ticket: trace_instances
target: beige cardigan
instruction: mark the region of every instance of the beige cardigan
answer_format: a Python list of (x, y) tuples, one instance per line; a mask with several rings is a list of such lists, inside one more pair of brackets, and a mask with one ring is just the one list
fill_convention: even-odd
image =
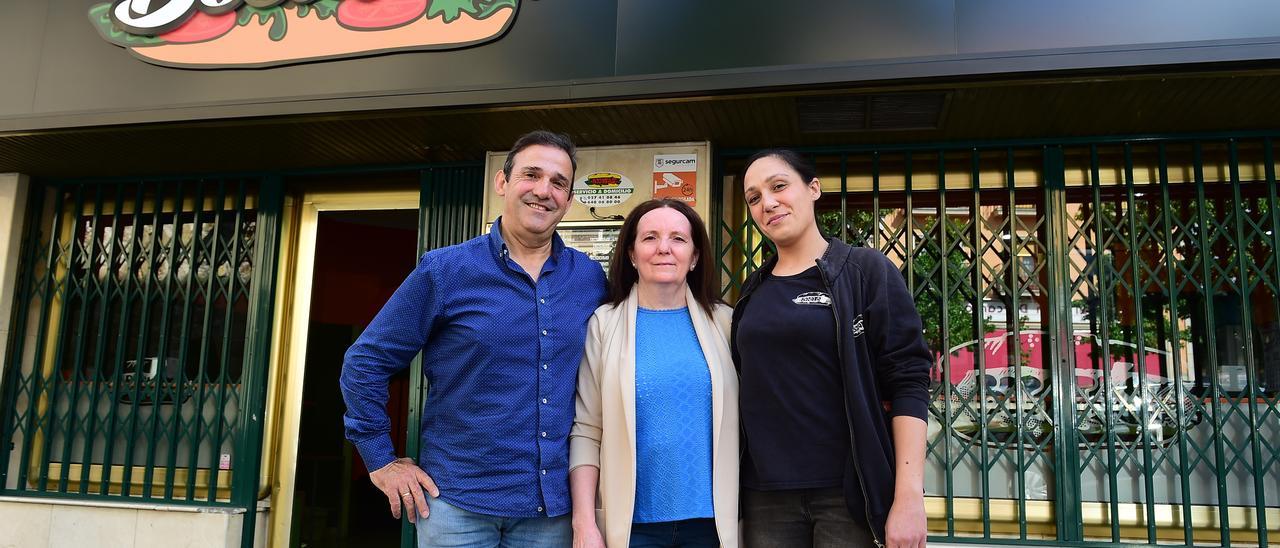
[[(570, 435), (570, 470), (586, 465), (599, 467), (600, 473), (597, 500), (597, 522), (608, 548), (620, 548), (628, 546), (634, 505), (636, 474), (635, 394), (635, 320), (637, 312), (637, 293), (633, 287), (631, 295), (616, 307), (606, 304), (597, 309), (590, 320), (578, 381), (575, 422)], [(686, 300), (694, 329), (711, 373), (713, 417), (712, 434), (712, 456), (713, 505), (716, 526), (722, 547), (738, 547), (739, 434), (738, 401), (738, 381), (728, 346), (731, 317), (731, 307), (717, 304), (713, 318), (707, 315), (686, 288)]]

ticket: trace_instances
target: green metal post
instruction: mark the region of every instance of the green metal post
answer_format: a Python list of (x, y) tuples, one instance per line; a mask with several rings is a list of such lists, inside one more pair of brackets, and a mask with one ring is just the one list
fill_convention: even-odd
[[(163, 259), (169, 267), (169, 275), (165, 277), (161, 294), (163, 309), (159, 331), (160, 335), (157, 356), (167, 361), (169, 353), (169, 334), (172, 327), (172, 314), (176, 298), (174, 280), (177, 276), (177, 258), (176, 251), (180, 245), (181, 227), (181, 216), (184, 185), (179, 184), (169, 185), (174, 187), (173, 209), (165, 214), (163, 209), (164, 193), (161, 189), (166, 185), (160, 182), (157, 186), (154, 223), (157, 241), (162, 237), (163, 229), (162, 221), (168, 216), (169, 224), (172, 228), (172, 235)], [(162, 421), (157, 412), (153, 417), (148, 435), (149, 443), (144, 481), (144, 492), (149, 496), (153, 491), (155, 476), (157, 446), (162, 435)], [(178, 379), (174, 379), (171, 388), (175, 405), (181, 405), (184, 389)], [(159, 401), (163, 393), (160, 389), (161, 383), (156, 383), (156, 389), (153, 394), (153, 401)], [(178, 413), (173, 413), (172, 421), (179, 421)], [(173, 467), (173, 461), (165, 462), (165, 467)], [(185, 367), (179, 363), (179, 368)], [(171, 445), (176, 440), (170, 440)]]
[[(225, 413), (227, 408), (227, 387), (233, 381), (228, 374), (233, 322), (234, 318), (238, 277), (236, 273), (243, 241), (240, 231), (244, 229), (243, 211), (245, 207), (245, 184), (240, 180), (232, 214), (232, 240), (224, 252), (225, 259), (230, 268), (225, 287), (220, 288), (223, 293), (226, 304), (223, 314), (222, 336), (217, 379), (213, 382), (217, 385), (216, 404), (217, 413), (209, 445), (209, 502), (217, 502), (217, 490), (224, 436)], [(252, 369), (241, 366), (240, 381), (244, 381)], [(219, 265), (223, 263), (215, 255), (214, 264)], [(221, 202), (219, 208), (220, 218), (224, 212)], [(217, 302), (215, 289), (215, 297), (211, 302)], [(211, 277), (216, 277), (216, 273), (211, 273)], [(221, 237), (219, 232), (215, 237)], [(236, 432), (234, 426), (232, 432)]]
[[(983, 266), (983, 256), (989, 246), (983, 244), (983, 233), (982, 229), (984, 222), (981, 211), (980, 154), (978, 148), (972, 148), (970, 156), (972, 199), (970, 214), (972, 221), (972, 233), (973, 265), (971, 282), (974, 290), (972, 306), (973, 310), (972, 329), (977, 338), (977, 345), (975, 349), (975, 378), (977, 386), (979, 443), (981, 448), (980, 462), (981, 474), (981, 500), (983, 520), (982, 538), (991, 538), (991, 512), (990, 469), (991, 463), (988, 444), (989, 428), (986, 374), (985, 341), (985, 314), (983, 298), (988, 290), (984, 283)], [(949, 378), (944, 377), (944, 382), (949, 382)]]
[(1190, 472), (1188, 466), (1187, 433), (1187, 423), (1183, 402), (1187, 396), (1183, 384), (1178, 296), (1180, 292), (1180, 285), (1173, 282), (1178, 279), (1175, 266), (1173, 232), (1174, 221), (1170, 198), (1167, 153), (1165, 144), (1161, 142), (1158, 146), (1158, 157), (1162, 209), (1165, 213), (1163, 217), (1165, 260), (1165, 269), (1170, 285), (1170, 313), (1172, 329), (1173, 350), (1172, 354), (1176, 421), (1178, 426), (1178, 457), (1181, 515), (1182, 519), (1184, 544), (1194, 543), (1191, 509)]
[(847, 201), (848, 196), (847, 187), (847, 172), (848, 168), (847, 164), (848, 154), (840, 154), (840, 234), (831, 236), (837, 237), (846, 243), (850, 243), (847, 215)]
[(1258, 387), (1256, 369), (1257, 361), (1254, 350), (1253, 329), (1250, 296), (1255, 288), (1251, 280), (1244, 226), (1244, 220), (1247, 213), (1242, 195), (1239, 168), (1238, 142), (1231, 138), (1228, 142), (1229, 154), (1229, 173), (1233, 197), (1237, 268), (1239, 272), (1241, 311), (1241, 324), (1244, 338), (1246, 389), (1243, 393), (1249, 420), (1248, 436), (1251, 449), (1251, 464), (1255, 493), (1255, 510), (1257, 514), (1259, 541), (1261, 546), (1266, 546), (1266, 495), (1264, 477), (1261, 471), (1262, 459), (1258, 429), (1259, 419), (1257, 400), (1262, 394)]
[[(9, 489), (9, 465), (15, 444), (13, 439), (17, 432), (20, 419), (15, 405), (11, 405), (17, 398), (19, 384), (28, 384), (23, 382), (21, 357), (25, 349), (25, 337), (18, 336), (20, 326), (27, 326), (33, 296), (36, 291), (35, 272), (39, 259), (38, 252), (42, 241), (39, 216), (44, 210), (44, 200), (49, 191), (40, 185), (32, 184), (27, 202), (27, 210), (33, 216), (22, 229), (24, 243), (21, 247), (21, 258), (18, 265), (20, 276), (14, 294), (14, 326), (7, 344), (10, 358), (0, 381), (0, 393), (4, 393), (0, 405), (0, 433), (4, 434), (0, 441), (0, 493)], [(16, 490), (23, 490), (27, 450), (20, 457), (21, 463)], [(27, 407), (27, 416), (34, 416), (37, 410), (31, 403), (35, 398), (30, 396)], [(31, 439), (31, 432), (28, 428), (23, 435), (25, 440)], [(56, 214), (53, 222), (55, 234), (59, 223)], [(52, 246), (57, 240), (52, 234), (49, 240)], [(41, 308), (48, 309), (47, 301), (43, 301)], [(33, 373), (38, 367), (38, 361), (32, 365)], [(33, 374), (26, 378), (33, 380), (37, 375)]]
[(725, 219), (724, 198), (723, 168), (724, 159), (720, 154), (712, 155), (710, 188), (711, 204), (711, 218), (705, 223), (711, 233), (709, 235), (712, 247), (717, 252), (718, 278), (723, 279), (726, 272), (730, 274), (729, 279), (731, 280), (729, 284), (722, 284), (720, 295), (724, 297), (732, 287), (734, 278), (731, 271), (724, 262), (728, 250), (724, 246)]
[[(48, 397), (47, 417), (41, 454), (40, 471), (38, 477), (40, 491), (48, 491), (49, 470), (52, 459), (53, 442), (57, 436), (55, 431), (60, 430), (65, 437), (66, 429), (65, 421), (57, 417), (57, 402), (64, 386), (69, 383), (62, 378), (64, 345), (59, 344), (54, 352), (54, 366), (50, 376), (43, 381), (53, 384), (51, 393)], [(58, 341), (72, 339), (67, 335), (67, 313), (65, 309), (58, 319), (57, 336)], [(79, 249), (75, 242), (73, 234), (73, 240), (70, 244), (68, 272), (75, 267)], [(64, 303), (71, 299), (72, 293), (79, 293), (70, 280), (69, 272), (64, 281)], [(84, 204), (83, 189), (77, 189), (75, 210), (77, 216), (83, 210)], [(62, 473), (65, 477), (67, 467), (64, 465)], [(96, 218), (94, 228), (97, 229)]]
[[(31, 373), (28, 379), (29, 390), (28, 409), (25, 426), (18, 429), (23, 430), (23, 445), (19, 461), (17, 488), (25, 491), (28, 482), (31, 456), (34, 448), (34, 440), (37, 429), (42, 428), (43, 418), (39, 416), (39, 407), (37, 403), (44, 390), (44, 377), (41, 371), (48, 329), (42, 329), (37, 335), (31, 369)], [(54, 225), (49, 238), (43, 283), (32, 283), (33, 293), (39, 288), (43, 287), (39, 317), (39, 325), (47, 326), (49, 322), (51, 303), (55, 293), (57, 259), (58, 255), (55, 250), (61, 250), (59, 235), (62, 223), (62, 210), (66, 200), (60, 189), (54, 189), (52, 224)], [(7, 371), (15, 375), (19, 366), (10, 366)], [(16, 306), (20, 313), (25, 312), (26, 307)], [(15, 337), (21, 344), (25, 338)], [(72, 231), (78, 226), (73, 221)], [(15, 352), (12, 356), (22, 356)]]
[[(232, 491), (233, 503), (245, 509), (241, 540), (241, 548), (253, 548), (256, 534), (256, 527), (259, 477), (261, 473), (270, 354), (272, 339), (272, 323), (283, 221), (284, 183), (280, 177), (267, 177), (260, 184), (257, 203), (255, 243), (253, 256), (254, 274), (249, 284), (256, 290), (246, 323), (245, 365), (242, 369), (242, 408), (238, 414), (235, 433), (237, 437), (236, 472), (232, 478)], [(234, 232), (239, 238), (241, 226)]]
[[(135, 245), (141, 234), (140, 216), (137, 211), (131, 216), (131, 227), (134, 235), (125, 251), (126, 263), (124, 267), (125, 279), (119, 291), (123, 304), (117, 339), (117, 364), (123, 364), (128, 352), (129, 327), (132, 326), (132, 310), (137, 301), (134, 297), (135, 281), (132, 270), (138, 259), (135, 253)], [(142, 349), (140, 344), (135, 353), (135, 372), (134, 381), (129, 389), (131, 397), (127, 422), (124, 458), (122, 468), (121, 494), (125, 496), (132, 496), (132, 485), (134, 450), (137, 439), (136, 434), (140, 403), (140, 389), (142, 374), (144, 367)], [(135, 183), (135, 194), (132, 202), (138, 210), (144, 200), (141, 186)], [(117, 225), (115, 235), (122, 240), (122, 233)]]
[[(1053, 418), (1055, 425), (1074, 425), (1075, 387), (1074, 365), (1069, 358), (1072, 341), (1070, 307), (1070, 285), (1065, 274), (1068, 266), (1062, 262), (1069, 256), (1069, 250), (1063, 247), (1068, 238), (1066, 228), (1065, 167), (1062, 147), (1044, 147), (1043, 156), (1046, 241), (1049, 247), (1047, 255), (1047, 282), (1048, 311), (1042, 312), (1042, 321), (1049, 320), (1045, 328), (1049, 361), (1045, 373), (1052, 387), (1054, 403)], [(1059, 496), (1055, 504), (1059, 540), (1082, 541), (1077, 456), (1074, 428), (1056, 427), (1053, 434), (1056, 457), (1054, 466), (1056, 490)]]
[[(193, 198), (194, 207), (192, 213), (192, 237), (184, 250), (184, 258), (189, 270), (181, 291), (183, 295), (177, 360), (180, 365), (175, 382), (179, 390), (186, 391), (188, 382), (192, 383), (192, 397), (196, 397), (196, 386), (201, 382), (199, 375), (194, 379), (188, 379), (187, 371), (188, 357), (190, 350), (190, 330), (192, 323), (195, 283), (199, 264), (202, 233), (203, 205), (205, 198), (205, 189), (202, 181), (196, 183)], [(180, 413), (175, 415), (170, 432), (170, 443), (167, 459), (165, 483), (165, 500), (173, 500), (177, 481), (178, 453), (181, 442), (186, 437), (190, 443), (198, 443), (198, 439), (187, 437), (184, 426), (184, 420)], [(175, 237), (175, 246), (180, 242), (182, 228), (180, 223)], [(203, 398), (197, 398), (195, 405), (200, 406)], [(174, 265), (176, 277), (178, 265)], [(200, 421), (200, 417), (196, 416), (193, 420)], [(187, 491), (187, 496), (191, 497), (191, 491)]]
[[(949, 339), (950, 334), (949, 317), (949, 247), (947, 239), (948, 221), (946, 209), (945, 160), (945, 153), (939, 150), (937, 160), (938, 194), (937, 219), (935, 226), (938, 232), (939, 261), (935, 268), (940, 272), (939, 296), (940, 300), (939, 336), (941, 357), (944, 424), (947, 428), (951, 428), (955, 422), (951, 403), (952, 391)], [(959, 464), (954, 457), (952, 448), (953, 436), (944, 436), (944, 456), (946, 463), (944, 474), (946, 489), (945, 505), (947, 518), (947, 528), (948, 536), (955, 536), (954, 502), (955, 492), (953, 468)], [(908, 207), (908, 213), (914, 225), (914, 212)], [(932, 272), (924, 275), (931, 276)]]
[[(79, 381), (84, 367), (83, 354), (87, 343), (86, 323), (93, 299), (87, 294), (94, 293), (99, 300), (97, 325), (99, 329), (108, 324), (108, 312), (110, 299), (98, 284), (90, 283), (98, 257), (94, 238), (90, 239), (88, 252), (85, 259), (90, 277), (84, 283), (87, 287), (77, 289), (80, 294), (80, 321), (77, 332), (76, 354), (73, 363), (73, 379)], [(80, 463), (87, 464), (92, 462), (93, 440), (93, 433), (97, 420), (98, 396), (101, 392), (98, 381), (101, 375), (102, 356), (105, 339), (99, 331), (95, 347), (92, 370), (87, 381), (92, 383), (94, 387), (85, 428), (85, 441)], [(94, 227), (102, 214), (103, 202), (102, 186), (96, 189), (93, 210)], [(88, 493), (91, 466), (82, 465), (78, 492), (83, 495)], [(61, 462), (69, 464), (71, 443), (65, 443)], [(68, 475), (65, 471), (59, 484), (59, 492), (66, 492)], [(66, 308), (70, 309), (70, 297), (66, 302)], [(78, 402), (78, 396), (73, 396), (73, 402)], [(106, 265), (114, 265), (109, 260)], [(77, 390), (81, 383), (77, 382)], [(114, 273), (108, 273), (108, 278)]]
[(914, 261), (912, 254), (917, 249), (915, 233), (915, 227), (916, 223), (914, 217), (912, 179), (912, 154), (909, 150), (904, 157), (904, 196), (905, 202), (904, 211), (907, 241), (906, 254), (905, 252), (906, 280), (907, 286), (911, 289), (913, 296), (918, 293)]
[[(219, 254), (222, 217), (226, 195), (225, 182), (220, 180), (216, 184), (214, 207), (211, 217), (212, 228), (208, 245), (198, 244), (196, 249), (202, 249), (210, 267), (207, 279), (199, 291), (205, 300), (203, 306), (200, 331), (204, 334), (200, 340), (196, 380), (198, 384), (196, 400), (199, 412), (193, 417), (194, 429), (188, 454), (186, 488), (186, 500), (195, 501), (196, 477), (199, 469), (200, 441), (207, 434), (202, 412), (207, 404), (210, 368), (209, 362), (211, 339), (209, 335), (212, 326), (214, 306), (217, 260)], [(201, 239), (198, 230), (192, 240)], [(196, 275), (196, 270), (192, 269), (192, 276)], [(197, 215), (201, 208), (197, 204)]]
[(1152, 471), (1152, 459), (1148, 409), (1148, 391), (1146, 387), (1146, 348), (1143, 318), (1144, 314), (1141, 297), (1144, 290), (1141, 279), (1140, 253), (1141, 248), (1137, 223), (1137, 210), (1134, 187), (1132, 149), (1131, 143), (1123, 143), (1126, 204), (1126, 216), (1128, 220), (1128, 240), (1125, 245), (1129, 250), (1129, 267), (1132, 285), (1132, 301), (1134, 316), (1137, 380), (1139, 404), (1139, 436), (1142, 452), (1142, 462), (1144, 481), (1144, 498), (1145, 522), (1147, 527), (1148, 543), (1156, 544), (1156, 534), (1154, 504), (1154, 485)]
[[(1210, 403), (1212, 411), (1211, 418), (1214, 432), (1213, 441), (1215, 457), (1215, 471), (1218, 494), (1220, 541), (1224, 547), (1231, 545), (1230, 526), (1226, 477), (1229, 470), (1222, 442), (1222, 419), (1220, 415), (1220, 393), (1218, 362), (1215, 330), (1211, 328), (1206, 330), (1206, 341), (1210, 372)], [(1194, 169), (1198, 205), (1197, 210), (1199, 225), (1200, 266), (1205, 290), (1205, 304), (1206, 316), (1211, 323), (1215, 317), (1213, 300), (1216, 284), (1212, 278), (1212, 268), (1209, 262), (1211, 258), (1209, 242), (1207, 234), (1210, 225), (1206, 213), (1207, 201), (1205, 196), (1203, 164), (1203, 148), (1200, 140), (1193, 143)]]
[[(1269, 136), (1263, 140), (1263, 150), (1265, 169), (1265, 180), (1268, 193), (1268, 212), (1271, 223), (1269, 244), (1273, 253), (1280, 254), (1280, 199), (1277, 195), (1277, 181), (1273, 140)], [(1269, 541), (1265, 506), (1260, 511), (1258, 519), (1259, 541), (1260, 546), (1267, 546)], [(1280, 455), (1273, 450), (1272, 454), (1266, 465), (1260, 467), (1259, 476), (1267, 476), (1272, 464), (1280, 459)], [(1272, 260), (1274, 267), (1274, 282), (1280, 287), (1280, 259)], [(1280, 288), (1277, 287), (1275, 307), (1280, 310)], [(1272, 398), (1276, 397), (1274, 393), (1280, 390), (1280, 386), (1267, 386), (1273, 393)], [(1276, 402), (1273, 398), (1269, 404), (1274, 414)]]
[(880, 153), (877, 151), (872, 153), (872, 206), (874, 222), (872, 238), (872, 247), (879, 250), (882, 250), (881, 234), (883, 219), (880, 206)]
[[(134, 357), (136, 365), (134, 383), (132, 389), (136, 400), (142, 400), (144, 387), (142, 372), (145, 368), (151, 321), (153, 281), (156, 277), (154, 251), (161, 236), (158, 219), (161, 206), (160, 200), (161, 191), (156, 187), (156, 194), (153, 198), (154, 209), (151, 217), (152, 239), (138, 252), (146, 269), (139, 269), (137, 275), (146, 274), (145, 280), (138, 280), (137, 295), (125, 295), (131, 300), (140, 300), (141, 317), (137, 327), (137, 339)], [(152, 397), (145, 423), (139, 428), (136, 413), (133, 418), (133, 426), (130, 430), (129, 463), (133, 462), (135, 450), (139, 441), (145, 444), (149, 461), (150, 447), (154, 441), (150, 436), (140, 436), (140, 432), (149, 430), (149, 425), (159, 418), (161, 406), (160, 398)], [(141, 248), (144, 244), (143, 234), (148, 225), (144, 219), (146, 183), (138, 183), (133, 217), (134, 233), (133, 241)], [(163, 354), (157, 353), (157, 376), (150, 391), (157, 395), (165, 377), (167, 368)], [(148, 488), (151, 471), (150, 467), (144, 467), (142, 499), (154, 498)], [(127, 266), (131, 278), (135, 276), (133, 269), (137, 260)]]
[(1104, 409), (1103, 432), (1106, 440), (1109, 514), (1108, 518), (1113, 542), (1120, 542), (1118, 487), (1117, 477), (1119, 465), (1115, 444), (1116, 440), (1113, 401), (1115, 392), (1112, 383), (1112, 364), (1110, 342), (1110, 326), (1112, 321), (1110, 304), (1113, 288), (1111, 282), (1112, 258), (1110, 250), (1105, 248), (1107, 235), (1103, 225), (1106, 220), (1101, 199), (1100, 174), (1100, 163), (1097, 145), (1090, 145), (1090, 171), (1092, 202), (1094, 210), (1094, 244), (1097, 248), (1094, 264), (1099, 301), (1097, 322), (1098, 330), (1094, 334), (1101, 350), (1102, 360), (1103, 405)]
[[(1021, 343), (1020, 320), (1016, 315), (1022, 291), (1016, 263), (1019, 249), (1022, 245), (1016, 229), (1018, 225), (1016, 203), (1017, 193), (1015, 172), (1014, 149), (1009, 147), (1005, 150), (1006, 158), (1006, 166), (1007, 214), (1009, 223), (1006, 228), (1009, 262), (1005, 267), (1010, 280), (1009, 286), (1013, 301), (1007, 308), (1006, 323), (1012, 326), (1009, 350), (1015, 369), (1013, 388), (1014, 411), (1016, 424), (1014, 434), (1017, 441), (1016, 451), (1018, 495), (1019, 539), (1028, 538), (1027, 520), (1026, 481), (1027, 466), (1024, 447), (1026, 439), (1023, 409), (1024, 400), (1023, 396)], [(1010, 396), (1006, 394), (1006, 403)]]

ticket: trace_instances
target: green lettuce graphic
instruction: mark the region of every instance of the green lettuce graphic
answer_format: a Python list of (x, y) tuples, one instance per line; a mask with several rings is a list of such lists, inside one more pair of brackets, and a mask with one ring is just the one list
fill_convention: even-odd
[(111, 2), (93, 5), (88, 12), (89, 19), (95, 28), (103, 38), (114, 44), (126, 47), (138, 47), (159, 45), (166, 43), (164, 40), (151, 36), (134, 35), (116, 28), (110, 17)]
[(295, 8), (299, 17), (304, 17), (314, 11), (321, 20), (327, 19), (335, 15), (340, 0), (319, 0), (310, 4), (298, 4)]
[(454, 21), (464, 12), (476, 19), (485, 19), (500, 9), (507, 7), (515, 9), (519, 0), (431, 0), (426, 13), (427, 18), (443, 17), (445, 24)]
[(266, 24), (270, 20), (270, 27), (268, 31), (269, 38), (274, 41), (281, 41), (287, 32), (287, 17), (283, 7), (279, 6), (268, 8), (257, 8), (246, 4), (241, 6), (237, 15), (237, 25), (246, 25), (256, 17), (259, 24)]

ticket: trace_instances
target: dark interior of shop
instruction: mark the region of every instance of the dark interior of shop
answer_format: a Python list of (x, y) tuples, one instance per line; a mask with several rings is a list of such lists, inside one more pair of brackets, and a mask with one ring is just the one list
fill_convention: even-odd
[[(321, 212), (318, 228), (301, 417), (291, 547), (399, 546), (400, 529), (389, 513), (386, 499), (369, 481), (365, 467), (353, 445), (343, 438), (342, 416), (345, 409), (337, 383), (345, 351), (414, 266), (416, 258), (418, 210)], [(407, 370), (392, 379), (388, 409), (397, 453), (404, 455), (409, 383)]]

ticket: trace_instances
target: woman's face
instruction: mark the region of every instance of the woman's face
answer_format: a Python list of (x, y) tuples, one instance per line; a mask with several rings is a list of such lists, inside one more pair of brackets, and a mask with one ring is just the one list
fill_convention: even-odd
[(776, 245), (784, 246), (799, 239), (807, 230), (815, 229), (814, 203), (822, 194), (817, 180), (803, 181), (800, 175), (784, 161), (774, 156), (766, 156), (755, 161), (747, 170), (744, 177), (745, 198), (754, 222)]
[(691, 224), (685, 216), (676, 210), (668, 207), (660, 207), (644, 214), (637, 223), (637, 235), (629, 255), (638, 273), (640, 283), (682, 284), (699, 257), (693, 242)]

